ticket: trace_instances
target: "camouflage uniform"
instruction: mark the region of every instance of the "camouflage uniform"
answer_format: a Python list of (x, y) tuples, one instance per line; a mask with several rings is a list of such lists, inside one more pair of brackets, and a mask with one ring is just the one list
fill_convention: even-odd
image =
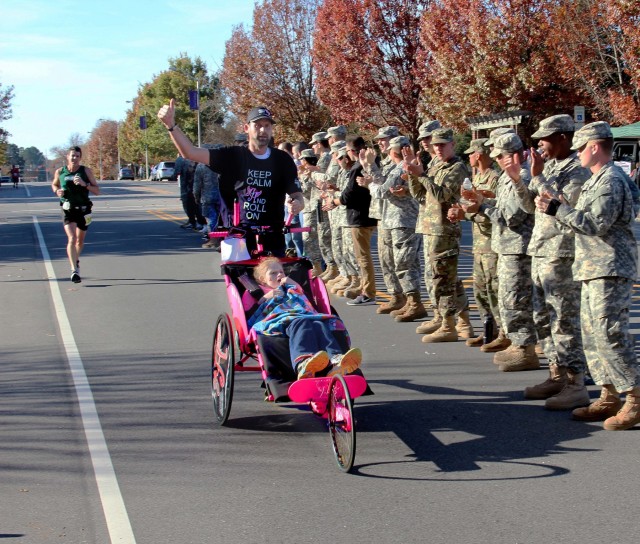
[(311, 228), (311, 231), (303, 233), (304, 254), (313, 262), (322, 262), (322, 256), (319, 243), (318, 220), (317, 211), (320, 198), (320, 192), (311, 178), (311, 173), (307, 172), (300, 172), (299, 179), (304, 199), (303, 222), (304, 226)]
[(428, 257), (432, 275), (432, 286), (431, 299), (442, 318), (456, 315), (468, 307), (465, 294), (463, 303), (459, 306), (459, 293), (464, 290), (457, 274), (461, 228), (458, 223), (451, 223), (447, 218), (447, 212), (458, 199), (462, 182), (469, 174), (468, 168), (459, 157), (455, 156), (447, 161), (433, 161), (426, 176), (417, 177), (411, 176), (409, 185), (412, 196), (424, 206), (418, 222), (425, 237), (425, 257)]
[[(496, 252), (491, 249), (491, 242), (492, 226), (490, 221), (485, 215), (477, 213), (467, 213), (464, 218), (473, 223), (472, 227), (473, 235), (473, 289), (478, 308), (483, 321), (489, 316), (493, 317), (496, 325), (500, 326), (500, 318), (498, 293), (499, 287), (497, 268), (498, 256)], [(499, 174), (491, 168), (474, 176), (473, 183), (475, 190), (487, 190), (495, 194)]]
[(375, 181), (369, 185), (372, 198), (379, 198), (383, 200), (381, 228), (378, 234), (379, 242), (380, 260), (385, 284), (389, 293), (394, 294), (403, 293), (407, 295), (419, 294), (420, 288), (420, 261), (419, 254), (422, 249), (422, 241), (420, 235), (415, 233), (415, 229), (418, 213), (418, 203), (409, 196), (396, 196), (388, 190), (404, 183), (401, 177), (403, 173), (402, 164), (395, 164), (381, 185)]
[[(573, 267), (574, 279), (582, 283), (581, 300), (581, 319), (583, 346), (591, 376), (597, 385), (613, 385), (618, 392), (626, 392), (640, 385), (639, 371), (632, 338), (629, 333), (629, 317), (632, 289), (637, 273), (637, 245), (632, 228), (636, 212), (633, 195), (626, 175), (610, 161), (583, 185), (575, 209), (565, 204), (559, 204), (555, 213), (555, 219), (575, 232), (575, 261)], [(603, 125), (608, 124), (600, 122), (587, 125), (575, 134), (573, 149), (579, 148), (590, 140), (605, 137)]]
[(569, 368), (575, 374), (585, 371), (585, 362), (580, 331), (580, 283), (574, 280), (571, 273), (575, 253), (573, 232), (550, 216), (536, 209), (534, 198), (546, 190), (562, 195), (573, 206), (577, 201), (583, 184), (590, 176), (590, 172), (581, 167), (578, 155), (574, 154), (563, 160), (550, 159), (546, 162), (541, 175), (533, 177), (528, 187), (518, 184), (516, 195), (520, 198), (522, 207), (529, 213), (535, 212), (535, 223), (527, 252), (532, 258), (532, 268), (534, 323), (541, 346), (550, 363)]
[[(523, 210), (516, 194), (516, 186), (507, 174), (503, 173), (497, 182), (495, 199), (486, 199), (480, 207), (480, 211), (492, 221), (492, 250), (498, 254), (498, 271), (500, 319), (504, 331), (513, 344), (519, 346), (534, 345), (537, 341), (535, 327), (533, 322), (531, 264), (531, 257), (526, 253), (534, 225), (534, 215)], [(529, 166), (526, 161), (521, 165), (519, 185), (527, 186), (530, 180)], [(507, 134), (496, 139), (496, 146), (504, 138), (514, 137), (520, 142), (516, 135)], [(490, 156), (495, 157), (498, 149), (494, 149)]]
[[(331, 211), (332, 243), (332, 249), (334, 257), (338, 263), (339, 269), (345, 271), (344, 277), (359, 276), (360, 270), (355, 257), (355, 252), (352, 233), (348, 222), (346, 206), (340, 205)], [(333, 199), (339, 199), (343, 190), (345, 189), (349, 181), (349, 171), (341, 168), (337, 178), (336, 184), (338, 189), (333, 192)], [(339, 266), (342, 262), (342, 268)]]
[[(320, 251), (327, 266), (336, 265), (331, 246), (331, 233), (330, 222), (328, 212), (322, 210), (321, 215), (321, 221), (317, 221), (318, 235)], [(319, 158), (317, 165), (321, 173), (327, 173), (332, 162), (331, 151), (324, 152)]]

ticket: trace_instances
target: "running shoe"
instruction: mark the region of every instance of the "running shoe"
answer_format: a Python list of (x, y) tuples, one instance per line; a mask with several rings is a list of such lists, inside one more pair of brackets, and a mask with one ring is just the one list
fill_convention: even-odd
[(366, 305), (370, 305), (375, 304), (375, 300), (374, 299), (363, 294), (360, 294), (354, 299), (347, 301), (347, 305), (357, 306)]
[(338, 374), (343, 375), (352, 373), (360, 367), (362, 360), (362, 351), (358, 348), (351, 348), (341, 357), (339, 362), (333, 366), (333, 367), (327, 374), (327, 376), (333, 376)]
[(74, 283), (81, 283), (81, 278), (78, 272), (74, 270), (71, 275), (71, 281)]
[(297, 371), (298, 379), (312, 378), (318, 372), (322, 371), (328, 366), (330, 362), (328, 354), (326, 351), (318, 351), (318, 352), (297, 364)]

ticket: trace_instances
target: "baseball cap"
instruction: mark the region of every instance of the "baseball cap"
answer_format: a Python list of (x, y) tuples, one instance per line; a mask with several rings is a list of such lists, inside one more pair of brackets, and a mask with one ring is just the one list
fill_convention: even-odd
[(433, 131), (441, 127), (440, 121), (435, 120), (430, 120), (420, 125), (419, 129), (419, 133), (418, 140), (419, 141), (432, 135)]
[(377, 134), (373, 138), (373, 140), (388, 138), (394, 138), (399, 136), (399, 129), (395, 126), (387, 126), (379, 129)]
[(512, 154), (523, 149), (523, 145), (519, 136), (514, 133), (507, 133), (497, 137), (494, 143), (494, 147), (490, 154), (490, 158), (495, 158), (504, 153)]
[(391, 139), (389, 142), (389, 146), (393, 148), (401, 148), (410, 146), (411, 144), (410, 139), (405, 136), (400, 135)]
[(489, 153), (489, 149), (485, 146), (485, 142), (489, 139), (487, 138), (482, 138), (476, 139), (471, 140), (470, 144), (468, 149), (463, 152), (466, 154), (471, 154), (477, 152), (483, 154)]
[(345, 147), (346, 147), (346, 142), (343, 140), (339, 140), (341, 141), (334, 142), (330, 147), (332, 153), (334, 153)]
[(613, 136), (610, 125), (602, 120), (585, 125), (577, 131), (575, 132), (571, 149), (576, 150), (591, 141), (612, 138)]
[(306, 158), (315, 158), (317, 157), (313, 150), (311, 149), (305, 149), (300, 153), (300, 157), (301, 159)]
[(532, 138), (537, 139), (548, 137), (555, 133), (572, 132), (576, 131), (573, 119), (571, 116), (564, 114), (560, 114), (549, 117), (542, 120), (539, 125), (539, 129), (534, 133), (532, 134)]
[(329, 127), (327, 130), (328, 138), (329, 136), (338, 137), (345, 137), (347, 133), (347, 129), (346, 126), (342, 125), (337, 125), (339, 126)]
[(247, 123), (253, 122), (262, 119), (268, 119), (271, 123), (275, 123), (275, 122), (269, 109), (264, 106), (257, 106), (259, 107), (252, 108), (247, 115)]
[(328, 133), (325, 131), (320, 132), (314, 133), (309, 144), (310, 145), (315, 144), (313, 143), (319, 142), (323, 140), (327, 140), (328, 138)]
[(501, 127), (494, 130), (490, 132), (488, 140), (483, 145), (488, 146), (494, 145), (496, 138), (502, 135), (509, 134), (515, 134), (514, 129), (506, 127)]
[(453, 142), (453, 130), (449, 128), (439, 128), (432, 131), (431, 137), (432, 135), (431, 144), (441, 144)]

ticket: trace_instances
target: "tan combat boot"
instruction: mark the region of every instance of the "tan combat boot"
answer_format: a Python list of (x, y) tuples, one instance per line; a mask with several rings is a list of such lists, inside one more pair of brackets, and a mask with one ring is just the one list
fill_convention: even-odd
[(468, 311), (464, 311), (459, 314), (457, 323), (455, 327), (457, 331), (459, 338), (464, 339), (469, 339), (473, 338), (474, 332), (472, 324), (470, 320)]
[(545, 358), (546, 356), (542, 347), (538, 342), (535, 346), (535, 351), (539, 358)]
[(544, 382), (530, 387), (526, 387), (524, 391), (524, 398), (529, 399), (547, 399), (561, 392), (567, 382), (567, 369), (556, 364), (551, 364), (549, 367), (549, 376)]
[[(395, 316), (395, 322), (409, 322), (421, 319), (427, 316), (427, 311), (421, 301), (420, 293), (411, 293), (407, 295), (407, 302), (404, 307), (404, 312)], [(391, 315), (395, 314), (391, 311)]]
[(545, 408), (549, 410), (567, 410), (590, 405), (590, 398), (588, 392), (584, 384), (584, 372), (574, 373), (568, 368), (566, 373), (567, 379), (566, 383), (562, 390), (557, 394), (547, 399), (545, 403)]
[(585, 407), (574, 409), (572, 415), (573, 420), (594, 422), (595, 421), (603, 421), (616, 415), (623, 405), (615, 388), (611, 385), (603, 385), (600, 397), (596, 401)]
[(494, 363), (499, 365), (499, 370), (505, 372), (532, 370), (540, 369), (540, 365), (538, 357), (535, 352), (535, 345), (531, 344), (525, 346), (513, 345), (501, 352), (497, 353), (494, 357)]
[(338, 295), (351, 299), (355, 299), (362, 291), (361, 280), (359, 276), (355, 275), (351, 277), (351, 282), (347, 288), (343, 290), (338, 291)]
[(434, 311), (434, 318), (429, 321), (422, 323), (417, 327), (416, 332), (418, 334), (429, 334), (434, 332), (440, 328), (442, 322), (442, 318), (436, 308)]
[(487, 344), (482, 345), (480, 348), (481, 351), (489, 353), (492, 352), (499, 352), (505, 350), (511, 346), (511, 342), (506, 336), (502, 329), (501, 329), (497, 338)]
[(315, 261), (311, 264), (313, 265), (312, 272), (312, 277), (316, 278), (320, 278), (323, 274), (323, 272), (322, 267), (320, 262)]
[(465, 344), (470, 347), (479, 347), (483, 345), (484, 341), (484, 337), (481, 335), (479, 336), (473, 337), (466, 340)]
[(388, 314), (395, 310), (403, 308), (406, 303), (406, 296), (402, 293), (397, 294), (392, 294), (390, 300), (382, 304), (377, 308), (376, 313), (381, 314)]
[(328, 265), (324, 272), (321, 276), (321, 279), (326, 283), (336, 278), (339, 274), (339, 273), (338, 269), (336, 265)]
[(635, 387), (633, 390), (627, 393), (625, 403), (615, 416), (610, 417), (604, 421), (603, 427), (607, 430), (626, 430), (640, 423), (640, 387)]
[(458, 333), (455, 324), (455, 316), (450, 316), (444, 318), (439, 329), (430, 334), (424, 335), (421, 342), (425, 343), (456, 342), (458, 339)]
[(339, 276), (330, 282), (329, 291), (335, 294), (338, 290), (344, 289), (350, 285), (351, 281), (350, 277)]

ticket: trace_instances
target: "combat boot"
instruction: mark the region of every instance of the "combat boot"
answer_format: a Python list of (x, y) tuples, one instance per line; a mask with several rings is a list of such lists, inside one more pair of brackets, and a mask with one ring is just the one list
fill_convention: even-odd
[(588, 406), (590, 402), (590, 398), (587, 390), (584, 384), (584, 372), (575, 373), (568, 369), (567, 372), (567, 381), (563, 389), (557, 394), (547, 399), (545, 403), (545, 408), (549, 410), (567, 410), (581, 407)]
[(316, 261), (312, 263), (313, 268), (312, 269), (312, 277), (316, 278), (320, 278), (323, 274), (321, 263), (317, 261)]
[(326, 283), (336, 278), (339, 274), (339, 273), (338, 269), (336, 265), (328, 265), (323, 274), (320, 276), (322, 280)]
[(330, 283), (329, 292), (336, 294), (339, 290), (344, 289), (349, 286), (351, 281), (350, 277), (338, 276), (336, 279), (331, 281)]
[(546, 358), (546, 356), (542, 347), (538, 342), (535, 346), (535, 351), (539, 358)]
[(505, 372), (532, 370), (540, 369), (540, 365), (538, 357), (535, 352), (535, 345), (531, 344), (526, 346), (512, 345), (504, 351), (497, 353), (494, 357), (494, 363), (499, 365), (499, 370)]
[(470, 320), (468, 311), (462, 311), (458, 316), (457, 323), (455, 327), (458, 334), (459, 338), (464, 339), (469, 339), (473, 338), (474, 332), (472, 324)]
[(529, 399), (547, 399), (561, 393), (567, 382), (567, 369), (556, 364), (551, 364), (549, 367), (549, 376), (544, 382), (530, 387), (526, 387), (524, 391), (524, 398)]
[(572, 413), (573, 420), (592, 422), (599, 421), (604, 421), (614, 416), (619, 412), (623, 405), (615, 388), (611, 385), (603, 385), (600, 398), (588, 406), (575, 409)]
[(388, 314), (395, 310), (403, 308), (407, 301), (406, 296), (402, 293), (397, 294), (392, 294), (390, 300), (382, 304), (377, 308), (376, 313), (381, 314)]
[(481, 346), (480, 349), (483, 352), (491, 353), (492, 352), (499, 352), (505, 350), (511, 346), (511, 341), (507, 338), (502, 329), (501, 329), (497, 338), (490, 342)]
[[(420, 293), (411, 293), (407, 295), (407, 302), (404, 307), (404, 312), (395, 316), (395, 322), (409, 322), (421, 319), (427, 316), (427, 311), (421, 301)], [(395, 312), (391, 312), (392, 316)]]
[(470, 347), (479, 347), (483, 345), (484, 341), (484, 336), (480, 335), (480, 336), (473, 337), (466, 340), (465, 344)]
[(449, 316), (442, 319), (441, 325), (437, 330), (430, 334), (424, 335), (421, 342), (425, 343), (456, 342), (458, 339), (458, 333), (455, 324), (455, 316)]
[(626, 430), (640, 423), (640, 387), (635, 387), (633, 390), (627, 393), (625, 403), (615, 416), (610, 417), (604, 421), (603, 427), (607, 430)]
[(436, 308), (434, 311), (434, 318), (429, 321), (422, 323), (417, 327), (416, 332), (418, 334), (429, 334), (434, 332), (440, 328), (442, 322), (442, 318)]
[(351, 277), (351, 283), (346, 289), (338, 291), (338, 295), (351, 299), (355, 299), (362, 291), (361, 280), (359, 276), (355, 275)]

